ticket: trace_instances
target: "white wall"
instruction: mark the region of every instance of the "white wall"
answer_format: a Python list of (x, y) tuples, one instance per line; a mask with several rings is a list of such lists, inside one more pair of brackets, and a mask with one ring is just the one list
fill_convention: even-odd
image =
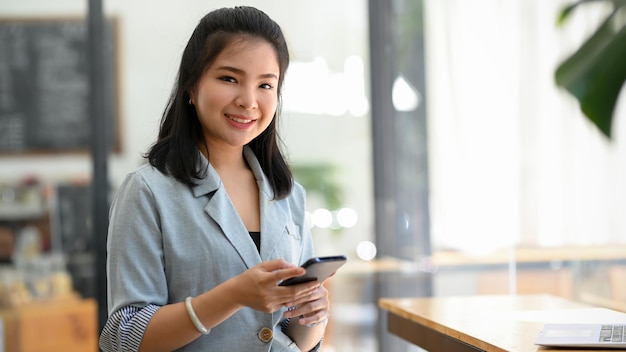
[[(367, 2), (363, 0), (323, 1), (288, 0), (231, 2), (226, 1), (104, 0), (105, 16), (115, 16), (119, 21), (118, 53), (119, 57), (120, 116), (122, 152), (110, 157), (109, 172), (112, 185), (116, 187), (125, 175), (143, 162), (141, 157), (156, 137), (159, 121), (174, 79), (182, 50), (198, 20), (209, 10), (224, 6), (251, 5), (262, 9), (280, 24), (284, 31), (290, 47), (293, 62), (311, 62), (317, 57), (323, 57), (328, 64), (329, 75), (343, 73), (345, 58), (355, 55), (361, 57), (367, 66), (368, 60)], [(356, 209), (360, 220), (355, 228), (345, 230), (339, 240), (329, 245), (326, 241), (330, 235), (324, 231), (313, 230), (320, 240), (320, 252), (351, 251), (359, 240), (372, 238), (373, 218), (372, 201), (369, 112), (363, 116), (318, 114), (304, 113), (300, 111), (286, 111), (283, 115), (282, 134), (287, 146), (290, 159), (295, 163), (318, 162), (329, 162), (337, 165), (341, 172), (339, 176), (346, 198), (346, 206)], [(34, 176), (46, 183), (63, 182), (75, 179), (90, 179), (91, 165), (88, 155), (18, 156), (0, 156), (0, 182), (15, 182), (27, 176)], [(86, 16), (88, 1), (68, 0), (5, 0), (0, 3), (0, 16), (6, 18), (77, 16)], [(310, 102), (313, 106), (325, 104), (319, 95), (313, 95)], [(294, 97), (298, 92), (289, 91), (286, 85), (286, 93)], [(362, 95), (369, 95), (369, 89), (363, 86)], [(333, 89), (333, 84), (328, 85), (318, 90)], [(362, 80), (368, 83), (367, 68)]]

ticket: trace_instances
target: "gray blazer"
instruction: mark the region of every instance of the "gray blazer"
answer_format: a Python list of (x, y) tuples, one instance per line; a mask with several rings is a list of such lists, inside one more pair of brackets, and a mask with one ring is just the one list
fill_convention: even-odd
[[(207, 175), (194, 187), (189, 187), (147, 165), (128, 175), (119, 188), (110, 211), (110, 222), (107, 247), (108, 305), (109, 316), (126, 307), (162, 306), (171, 303), (184, 301), (187, 296), (196, 296), (264, 261), (280, 258), (298, 265), (314, 255), (310, 230), (305, 221), (305, 191), (297, 183), (290, 196), (281, 200), (272, 200), (273, 192), (253, 152), (246, 146), (244, 155), (256, 178), (259, 190), (261, 218), (261, 245), (259, 253), (234, 207), (217, 173), (203, 156), (199, 166), (207, 170)], [(184, 347), (179, 351), (299, 351), (281, 331), (278, 325), (282, 318), (283, 309), (272, 313), (265, 313), (248, 308), (244, 308), (203, 336)], [(273, 338), (266, 342), (258, 336), (264, 327), (273, 329)], [(133, 333), (143, 334), (145, 326), (138, 324)], [(117, 334), (123, 334), (119, 326), (112, 326)]]

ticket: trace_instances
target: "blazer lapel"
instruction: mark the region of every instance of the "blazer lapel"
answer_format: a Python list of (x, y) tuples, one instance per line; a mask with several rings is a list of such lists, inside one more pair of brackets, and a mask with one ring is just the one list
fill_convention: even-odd
[(279, 258), (274, 254), (277, 245), (284, 240), (285, 235), (299, 236), (299, 232), (295, 227), (286, 201), (278, 201), (273, 199), (274, 193), (256, 157), (250, 148), (244, 147), (244, 155), (255, 176), (259, 190), (261, 226), (261, 260), (264, 261)]
[[(278, 258), (272, 253), (275, 253), (275, 248), (284, 237), (287, 233), (292, 234), (297, 233), (293, 228), (289, 228), (288, 224), (292, 224), (288, 210), (284, 208), (285, 202), (273, 201), (270, 199), (261, 200), (261, 257), (263, 261)], [(261, 194), (262, 198), (267, 194)]]
[(197, 186), (193, 187), (194, 196), (197, 197), (212, 193), (204, 209), (210, 218), (217, 223), (222, 231), (222, 235), (226, 237), (240, 256), (242, 260), (248, 268), (255, 266), (261, 262), (257, 249), (250, 237), (248, 232), (232, 203), (216, 171), (208, 162), (200, 152), (201, 156), (202, 166), (206, 171), (206, 176)]

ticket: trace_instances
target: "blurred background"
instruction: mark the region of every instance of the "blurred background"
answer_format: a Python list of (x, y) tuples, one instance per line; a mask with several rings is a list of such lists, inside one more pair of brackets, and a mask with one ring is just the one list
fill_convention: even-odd
[[(418, 350), (386, 331), (385, 315), (377, 308), (377, 298), (497, 294), (545, 293), (626, 311), (626, 149), (626, 99), (618, 99), (610, 136), (605, 135), (582, 113), (577, 100), (554, 82), (557, 67), (581, 46), (611, 11), (610, 0), (578, 6), (561, 27), (556, 24), (562, 9), (574, 1), (504, 0), (320, 0), (226, 1), (102, 0), (99, 66), (91, 66), (88, 15), (97, 1), (3, 0), (0, 4), (0, 297), (6, 351), (94, 351), (106, 308), (103, 263), (108, 202), (125, 175), (145, 162), (141, 156), (155, 140), (161, 116), (175, 78), (182, 50), (199, 19), (213, 8), (248, 4), (262, 9), (282, 26), (293, 56), (285, 84), (281, 133), (297, 179), (308, 190), (308, 211), (318, 255), (346, 254), (350, 261), (328, 283), (334, 303), (324, 351), (414, 351)], [(91, 77), (97, 77), (102, 104), (94, 113)], [(42, 323), (57, 327), (54, 336), (41, 335)], [(92, 118), (96, 114), (106, 122), (94, 130)], [(77, 319), (64, 323), (59, 314), (74, 313)]]

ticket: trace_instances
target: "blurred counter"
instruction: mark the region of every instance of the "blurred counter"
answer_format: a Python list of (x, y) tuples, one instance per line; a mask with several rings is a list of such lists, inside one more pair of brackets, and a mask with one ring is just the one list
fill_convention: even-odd
[(97, 302), (92, 299), (64, 298), (58, 299), (36, 301), (0, 309), (0, 316), (2, 320), (2, 333), (0, 339), (3, 343), (4, 352), (98, 352), (98, 344)]

